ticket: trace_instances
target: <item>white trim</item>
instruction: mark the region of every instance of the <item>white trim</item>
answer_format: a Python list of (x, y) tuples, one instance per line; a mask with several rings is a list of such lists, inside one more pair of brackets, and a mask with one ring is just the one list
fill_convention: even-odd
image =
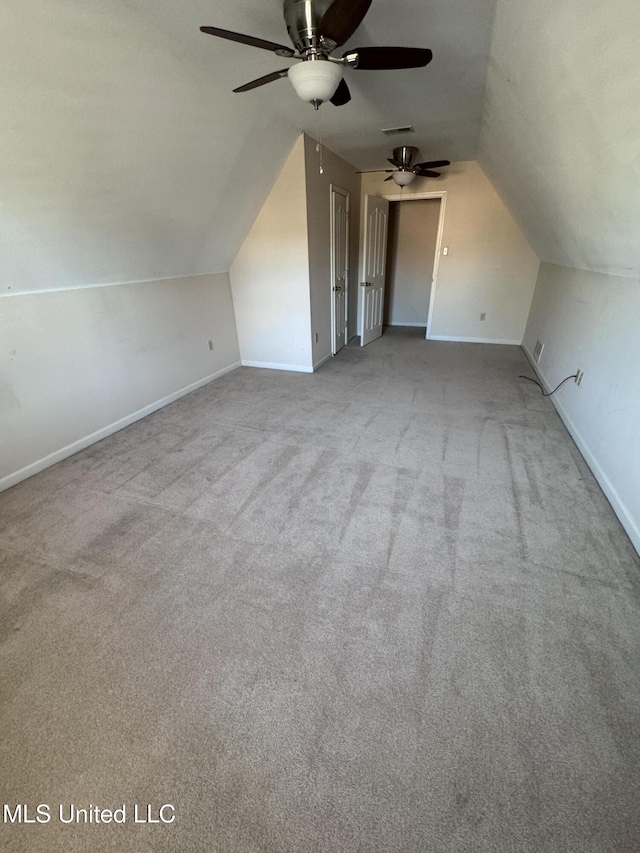
[(390, 322), (385, 325), (389, 326), (408, 327), (422, 328), (426, 328), (427, 324), (418, 322)]
[(330, 353), (326, 355), (313, 365), (313, 370), (314, 372), (318, 369), (325, 363), (333, 357), (333, 353)]
[(494, 339), (448, 336), (436, 336), (432, 335), (427, 337), (429, 340), (444, 341), (468, 343), (494, 344), (503, 345), (510, 345), (521, 346), (522, 342), (521, 340), (500, 339)]
[(312, 366), (307, 366), (275, 363), (256, 361), (246, 360), (242, 360), (241, 365), (245, 367), (249, 367), (287, 371), (312, 373), (314, 369)]
[(425, 199), (432, 199), (439, 198), (441, 202), (434, 258), (431, 288), (426, 326), (426, 339), (439, 339), (431, 337), (431, 332), (439, 267), (440, 258), (442, 253), (442, 247), (445, 217), (447, 191), (441, 191), (439, 192), (433, 192), (417, 193), (410, 195), (396, 194), (382, 196), (391, 201), (411, 201)]
[(120, 430), (224, 375), (240, 367), (240, 362), (236, 362), (169, 395), (142, 408), (131, 414), (80, 439), (26, 466), (19, 470), (0, 479), (0, 491), (5, 490), (53, 465)]
[[(634, 519), (609, 478), (589, 448), (575, 424), (558, 399), (554, 397), (549, 397), (569, 433), (593, 474), (636, 550), (640, 555), (640, 528)], [(548, 393), (551, 388), (527, 348), (522, 344), (522, 349), (531, 366)]]
[(186, 274), (179, 274), (174, 276), (154, 277), (149, 279), (145, 279), (117, 282), (112, 282), (92, 283), (58, 287), (51, 287), (38, 289), (7, 292), (0, 292), (0, 297), (29, 296), (50, 293), (68, 292), (106, 287), (124, 286), (159, 282), (176, 281), (187, 278), (196, 278), (223, 275), (229, 275), (229, 271), (224, 271)]

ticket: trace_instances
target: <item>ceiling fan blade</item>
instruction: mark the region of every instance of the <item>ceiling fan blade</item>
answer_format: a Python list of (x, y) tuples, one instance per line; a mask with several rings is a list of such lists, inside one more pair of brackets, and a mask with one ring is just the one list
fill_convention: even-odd
[(366, 47), (352, 49), (343, 55), (349, 65), (360, 70), (387, 70), (424, 67), (432, 60), (433, 55), (431, 50), (418, 48), (390, 47)]
[(295, 56), (295, 51), (288, 47), (262, 39), (231, 31), (214, 27), (206, 26), (200, 27), (201, 32), (243, 44), (275, 52), (282, 56)]
[(324, 14), (318, 26), (319, 35), (334, 42), (338, 46), (344, 44), (358, 28), (368, 11), (372, 0), (334, 0)]
[(414, 168), (412, 171), (418, 176), (423, 177), (429, 177), (434, 178), (440, 176), (441, 173), (425, 169)]
[(365, 170), (356, 172), (356, 174), (377, 173), (386, 173), (393, 172), (396, 170), (388, 169), (382, 169), (380, 170)]
[(390, 175), (389, 177), (385, 179), (385, 183), (387, 181), (389, 181), (393, 179), (393, 175)]
[(248, 91), (271, 82), (288, 75), (288, 67), (279, 71), (273, 72), (260, 78), (256, 79), (233, 90), (236, 93)]
[(389, 163), (390, 163), (398, 168), (403, 168), (403, 164), (399, 161), (394, 158), (387, 158)]
[(333, 105), (338, 106), (347, 104), (351, 99), (351, 95), (347, 84), (343, 77), (340, 82), (334, 94), (330, 100)]
[(437, 168), (451, 165), (450, 161), (446, 160), (439, 161), (434, 161), (426, 162), (415, 164), (414, 169), (424, 169)]

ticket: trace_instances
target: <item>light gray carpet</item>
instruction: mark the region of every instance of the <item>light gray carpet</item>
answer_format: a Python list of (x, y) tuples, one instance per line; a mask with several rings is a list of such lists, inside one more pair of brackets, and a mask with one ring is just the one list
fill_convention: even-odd
[(640, 568), (637, 556), (550, 403), (517, 375), (530, 370), (519, 348), (427, 342), (412, 331), (392, 331), (364, 350), (349, 346), (314, 376), (243, 368), (0, 495), (1, 640), (0, 775), (3, 802), (111, 808), (124, 804), (175, 804), (178, 819), (173, 826), (59, 825), (0, 826), (0, 847), (9, 851), (169, 851), (231, 853), (430, 853), (609, 853), (640, 850)]

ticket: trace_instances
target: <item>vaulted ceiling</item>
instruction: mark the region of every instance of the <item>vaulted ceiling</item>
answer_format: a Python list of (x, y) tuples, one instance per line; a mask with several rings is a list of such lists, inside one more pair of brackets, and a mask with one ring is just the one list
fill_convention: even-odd
[[(300, 130), (317, 135), (316, 113), (298, 99), (286, 78), (245, 94), (233, 94), (232, 88), (290, 63), (272, 54), (201, 34), (200, 25), (213, 25), (287, 44), (280, 0), (7, 0), (0, 37), (0, 102), (4, 126), (0, 139), (0, 212), (1, 292), (173, 276), (227, 270)], [(479, 159), (542, 259), (640, 276), (636, 235), (640, 232), (638, 69), (636, 46), (640, 32), (640, 5), (634, 0), (566, 0), (560, 7), (551, 0), (447, 0), (374, 0), (365, 22), (345, 47), (387, 44), (431, 47), (435, 58), (427, 68), (393, 72), (346, 72), (354, 100), (344, 107), (322, 106), (319, 118), (324, 143), (361, 169), (382, 167), (394, 144), (417, 144), (424, 158)], [(389, 140), (380, 129), (409, 123), (416, 128), (413, 135)]]

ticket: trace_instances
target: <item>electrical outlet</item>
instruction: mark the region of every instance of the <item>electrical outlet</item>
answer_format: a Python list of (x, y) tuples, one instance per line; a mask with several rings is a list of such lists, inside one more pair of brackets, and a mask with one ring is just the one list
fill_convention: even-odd
[(480, 321), (485, 321), (486, 319), (486, 313), (484, 312), (480, 314)]
[(208, 342), (208, 346), (210, 351), (213, 351), (213, 341), (210, 339)]
[(576, 372), (575, 379), (575, 383), (579, 386), (580, 386), (584, 377), (584, 373), (582, 370), (578, 369)]

